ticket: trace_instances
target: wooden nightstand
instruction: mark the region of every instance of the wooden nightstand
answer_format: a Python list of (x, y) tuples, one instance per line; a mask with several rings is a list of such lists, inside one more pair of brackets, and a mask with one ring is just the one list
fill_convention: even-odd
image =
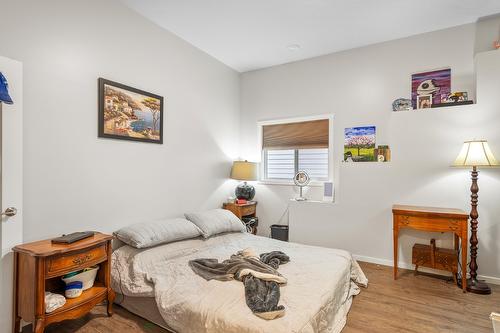
[[(97, 233), (93, 236), (68, 245), (58, 244), (52, 244), (50, 239), (19, 245), (13, 248), (14, 254), (14, 290), (13, 333), (19, 332), (20, 320), (33, 323), (33, 332), (42, 333), (47, 325), (64, 320), (78, 318), (89, 312), (94, 306), (103, 301), (107, 300), (107, 310), (108, 316), (112, 316), (112, 305), (115, 295), (110, 285), (111, 240), (113, 236)], [(67, 299), (65, 305), (48, 314), (45, 313), (45, 291), (55, 292), (64, 295), (64, 283), (60, 278), (65, 274), (95, 265), (100, 265), (97, 276), (93, 287), (83, 292), (79, 298)]]
[[(255, 201), (250, 201), (245, 204), (228, 203), (224, 203), (223, 205), (223, 209), (225, 209), (229, 210), (235, 214), (238, 218), (243, 219), (243, 217), (256, 217), (256, 210), (257, 202)], [(251, 231), (254, 236), (257, 232), (257, 224), (253, 225), (250, 225)]]

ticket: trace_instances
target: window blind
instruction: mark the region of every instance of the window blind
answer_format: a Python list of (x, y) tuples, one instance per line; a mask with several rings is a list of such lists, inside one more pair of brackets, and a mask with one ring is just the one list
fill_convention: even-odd
[(327, 119), (290, 123), (270, 125), (263, 125), (263, 149), (311, 149), (328, 148), (329, 138), (329, 120)]

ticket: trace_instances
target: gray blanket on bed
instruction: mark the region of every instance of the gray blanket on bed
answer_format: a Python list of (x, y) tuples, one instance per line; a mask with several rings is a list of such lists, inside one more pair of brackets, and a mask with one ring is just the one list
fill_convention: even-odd
[(282, 252), (278, 251), (261, 254), (259, 259), (250, 249), (245, 249), (230, 257), (230, 258), (219, 263), (217, 259), (198, 259), (189, 261), (189, 265), (196, 274), (207, 280), (212, 280), (227, 281), (235, 279), (244, 282), (246, 303), (253, 313), (262, 318), (267, 319), (273, 319), (281, 317), (285, 314), (285, 310), (282, 305), (278, 305), (280, 297), (280, 284), (285, 284), (286, 280), (277, 270), (280, 263), (285, 263), (289, 261), (289, 257)]

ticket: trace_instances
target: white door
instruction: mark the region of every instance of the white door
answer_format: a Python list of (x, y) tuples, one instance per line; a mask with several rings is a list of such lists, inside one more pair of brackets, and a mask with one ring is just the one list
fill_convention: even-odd
[(22, 64), (17, 61), (0, 56), (0, 71), (8, 81), (9, 87), (9, 93), (14, 103), (10, 105), (0, 102), (1, 121), (0, 160), (1, 167), (0, 174), (1, 191), (0, 196), (0, 212), (5, 213), (8, 208), (12, 207), (18, 210), (14, 216), (2, 215), (0, 225), (0, 246), (1, 252), (0, 279), (0, 332), (11, 332), (12, 326), (13, 257), (11, 249), (16, 245), (22, 243), (23, 235), (22, 211), (23, 169), (23, 134), (22, 113), (23, 108), (22, 85)]

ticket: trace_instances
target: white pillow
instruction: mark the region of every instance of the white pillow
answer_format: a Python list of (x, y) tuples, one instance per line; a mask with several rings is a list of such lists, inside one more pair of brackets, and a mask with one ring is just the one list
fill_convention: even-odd
[(227, 232), (245, 232), (246, 228), (239, 218), (234, 215), (231, 211), (223, 209), (213, 209), (208, 211), (193, 213), (186, 213), (185, 217), (199, 228), (203, 237), (207, 238), (214, 235)]
[(200, 230), (192, 223), (182, 218), (175, 218), (177, 219), (161, 220), (152, 222), (140, 223), (135, 224), (122, 228), (113, 234), (120, 240), (135, 248), (146, 248), (161, 244), (168, 243), (193, 238), (200, 236)]

